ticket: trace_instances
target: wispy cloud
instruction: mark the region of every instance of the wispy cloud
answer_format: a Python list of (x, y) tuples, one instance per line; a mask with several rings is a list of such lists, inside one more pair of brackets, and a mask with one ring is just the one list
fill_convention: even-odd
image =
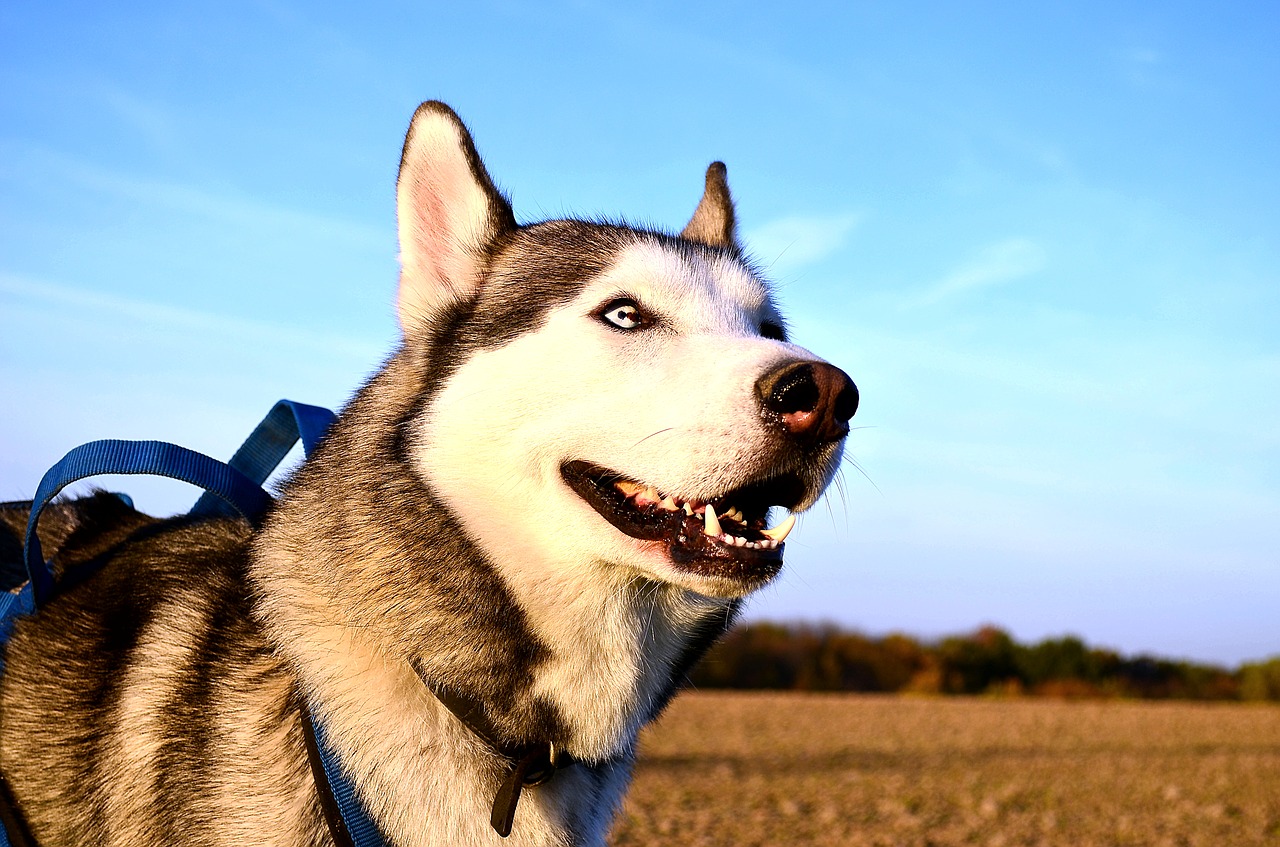
[(304, 233), (340, 243), (361, 246), (381, 246), (389, 240), (388, 229), (379, 226), (276, 205), (229, 192), (214, 192), (203, 187), (168, 180), (143, 177), (106, 168), (50, 149), (0, 139), (0, 158), (6, 166), (0, 176), (30, 183), (61, 183), (151, 206), (172, 210), (255, 231), (269, 230)]
[(924, 307), (968, 293), (1001, 285), (1033, 275), (1045, 267), (1046, 257), (1044, 249), (1033, 241), (1021, 238), (1010, 238), (983, 248), (977, 256), (929, 287), (918, 296), (908, 301), (907, 307)]
[(745, 242), (751, 254), (764, 264), (766, 269), (776, 274), (790, 272), (828, 257), (844, 247), (862, 218), (859, 214), (845, 213), (827, 216), (809, 215), (797, 215), (776, 219), (746, 233)]
[(155, 327), (167, 333), (186, 331), (197, 337), (216, 337), (237, 343), (312, 350), (352, 357), (360, 361), (376, 361), (384, 351), (385, 344), (278, 323), (246, 319), (98, 292), (0, 272), (0, 297), (9, 300), (13, 308), (53, 310), (69, 315), (78, 314), (92, 315), (96, 322), (113, 328), (113, 333), (120, 333), (122, 325), (129, 327), (131, 334), (141, 327)]
[(103, 80), (97, 80), (94, 86), (103, 104), (123, 125), (128, 127), (155, 149), (167, 149), (175, 143), (177, 135), (173, 118), (164, 108), (129, 91), (123, 87)]
[(1143, 90), (1168, 86), (1171, 82), (1169, 62), (1166, 53), (1147, 45), (1138, 45), (1123, 50), (1119, 57), (1119, 65), (1123, 76), (1133, 87)]
[(1125, 57), (1131, 64), (1147, 66), (1154, 65), (1160, 63), (1163, 57), (1159, 51), (1148, 47), (1136, 47), (1129, 50), (1125, 53)]

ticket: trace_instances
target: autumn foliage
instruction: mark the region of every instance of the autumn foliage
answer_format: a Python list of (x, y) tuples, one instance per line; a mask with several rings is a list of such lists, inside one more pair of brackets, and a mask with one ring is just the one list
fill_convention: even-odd
[(1226, 700), (1280, 700), (1280, 657), (1230, 670), (1216, 666), (1145, 656), (1127, 657), (1110, 650), (1090, 647), (1074, 636), (1050, 639), (1031, 645), (1019, 644), (1000, 628), (985, 626), (972, 633), (926, 642), (901, 634), (875, 637), (829, 625), (754, 623), (734, 628), (690, 674), (696, 687), (814, 691), (886, 692), (937, 694), (1039, 695), (1066, 698), (1112, 698)]

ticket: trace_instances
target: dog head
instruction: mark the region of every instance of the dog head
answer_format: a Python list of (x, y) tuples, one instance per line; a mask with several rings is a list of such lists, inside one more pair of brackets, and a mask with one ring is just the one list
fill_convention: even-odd
[(797, 512), (810, 507), (833, 477), (859, 395), (845, 373), (789, 341), (781, 315), (761, 275), (742, 256), (723, 164), (710, 166), (701, 202), (679, 237), (612, 224), (560, 220), (521, 226), (490, 178), (463, 123), (442, 103), (424, 103), (415, 114), (404, 148), (396, 193), (402, 268), (398, 306), (405, 354), (420, 358), (430, 382), (411, 430), (414, 468), (493, 561), (591, 572), (622, 580), (649, 579), (717, 597), (740, 597), (777, 575), (792, 517), (770, 528), (771, 508)]

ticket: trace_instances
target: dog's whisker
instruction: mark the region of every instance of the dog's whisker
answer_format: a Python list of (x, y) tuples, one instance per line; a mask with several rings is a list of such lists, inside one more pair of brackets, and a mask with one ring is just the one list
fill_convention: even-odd
[(857, 461), (850, 454), (846, 453), (841, 457), (841, 462), (850, 466), (857, 470), (860, 475), (864, 477), (881, 496), (884, 496), (882, 491), (875, 482)]
[(675, 427), (665, 427), (667, 428), (660, 429), (642, 438), (633, 445), (633, 449), (651, 438), (661, 434), (673, 431)]
[(841, 502), (841, 512), (844, 517), (844, 529), (847, 535), (850, 531), (849, 514), (849, 509), (846, 480), (844, 475), (843, 468), (839, 468), (833, 480), (834, 485)]

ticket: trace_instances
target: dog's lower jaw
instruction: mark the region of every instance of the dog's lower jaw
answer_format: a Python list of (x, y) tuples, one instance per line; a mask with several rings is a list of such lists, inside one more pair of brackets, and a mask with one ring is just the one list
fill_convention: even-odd
[(773, 580), (781, 570), (782, 559), (754, 564), (727, 557), (720, 559), (710, 555), (691, 562), (686, 551), (662, 541), (656, 542), (636, 542), (637, 558), (642, 564), (635, 570), (644, 579), (721, 604), (746, 598)]

